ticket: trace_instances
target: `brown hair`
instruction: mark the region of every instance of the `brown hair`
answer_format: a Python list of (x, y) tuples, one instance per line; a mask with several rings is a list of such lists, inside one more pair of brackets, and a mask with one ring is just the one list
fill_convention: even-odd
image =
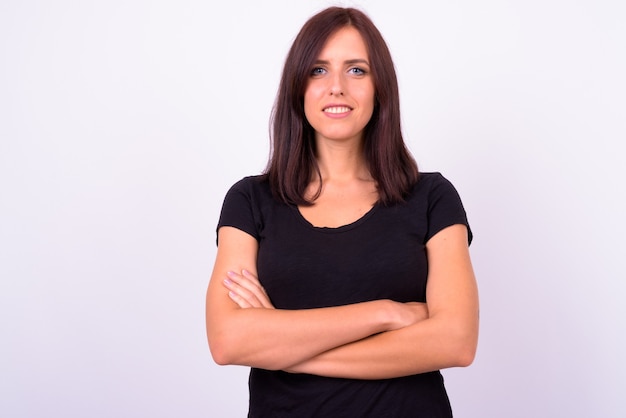
[[(373, 178), (377, 183), (380, 201), (385, 204), (401, 202), (418, 178), (417, 166), (404, 143), (401, 131), (398, 85), (392, 58), (383, 37), (370, 19), (361, 11), (351, 8), (330, 7), (313, 16), (305, 23), (293, 43), (286, 59), (272, 116), (271, 145), (271, 155), (265, 173), (269, 180), (272, 191), (276, 197), (288, 204), (307, 205), (313, 204), (303, 196), (314, 172), (321, 179), (321, 174), (315, 156), (315, 132), (304, 115), (304, 95), (312, 68), (328, 38), (338, 30), (347, 26), (353, 27), (361, 34), (367, 47), (375, 90), (375, 105), (373, 114), (364, 131), (364, 155)], [(321, 186), (314, 199), (321, 193)]]

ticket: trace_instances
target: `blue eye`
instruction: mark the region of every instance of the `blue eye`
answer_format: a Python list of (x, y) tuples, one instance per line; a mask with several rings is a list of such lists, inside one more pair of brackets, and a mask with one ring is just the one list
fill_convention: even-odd
[(354, 68), (350, 68), (349, 72), (354, 75), (362, 75), (366, 74), (366, 71), (364, 69), (357, 67), (352, 67)]
[(319, 67), (316, 67), (311, 70), (311, 74), (312, 76), (321, 75), (325, 73), (327, 71), (323, 68)]

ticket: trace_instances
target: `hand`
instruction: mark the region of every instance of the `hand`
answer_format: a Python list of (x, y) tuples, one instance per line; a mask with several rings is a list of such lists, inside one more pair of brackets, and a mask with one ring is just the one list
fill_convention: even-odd
[(415, 323), (419, 322), (423, 320), (428, 319), (429, 315), (428, 306), (426, 303), (418, 302), (409, 302), (405, 303), (406, 307), (412, 310), (412, 311), (415, 316)]
[(405, 303), (393, 302), (395, 307), (396, 317), (390, 330), (403, 328), (409, 326), (426, 319), (429, 317), (428, 307), (426, 303), (416, 302), (409, 302)]
[[(413, 325), (421, 321), (428, 319), (429, 315), (427, 303), (415, 302), (402, 303), (400, 302), (390, 301), (392, 307), (393, 323), (388, 331), (392, 331)], [(283, 370), (288, 373), (297, 374), (305, 373), (310, 374), (318, 374), (320, 365), (326, 364), (333, 357), (333, 353), (338, 350), (342, 350), (351, 345), (351, 343), (340, 347), (327, 351), (298, 364), (295, 364)], [(377, 338), (375, 335), (368, 338)], [(360, 344), (358, 341), (352, 344)], [(360, 340), (361, 343), (367, 339)]]
[(246, 270), (242, 270), (241, 274), (230, 271), (227, 273), (228, 277), (222, 283), (229, 291), (228, 296), (241, 308), (260, 308), (275, 309), (264, 289), (255, 275)]

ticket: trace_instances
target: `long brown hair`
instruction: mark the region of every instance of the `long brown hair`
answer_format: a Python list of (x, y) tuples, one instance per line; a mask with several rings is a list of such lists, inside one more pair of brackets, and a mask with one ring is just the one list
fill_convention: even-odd
[(403, 140), (401, 129), (398, 83), (390, 52), (382, 36), (371, 20), (362, 12), (353, 8), (330, 7), (313, 16), (305, 23), (293, 43), (286, 59), (272, 116), (271, 145), (271, 155), (265, 173), (269, 180), (272, 191), (277, 198), (289, 204), (304, 205), (313, 204), (304, 195), (314, 173), (318, 176), (321, 185), (321, 175), (315, 155), (315, 132), (304, 115), (304, 95), (312, 68), (328, 38), (340, 29), (349, 26), (353, 27), (361, 34), (367, 47), (375, 89), (375, 105), (373, 115), (364, 130), (364, 156), (371, 174), (377, 185), (381, 203), (386, 204), (401, 202), (418, 178), (418, 169)]

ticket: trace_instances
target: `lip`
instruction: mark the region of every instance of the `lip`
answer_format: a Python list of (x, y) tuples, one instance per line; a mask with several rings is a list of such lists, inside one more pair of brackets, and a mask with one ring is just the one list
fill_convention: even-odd
[(323, 107), (322, 112), (327, 116), (333, 118), (337, 118), (344, 117), (350, 113), (353, 109), (352, 107), (345, 104), (338, 104), (340, 103), (334, 104), (328, 104)]

